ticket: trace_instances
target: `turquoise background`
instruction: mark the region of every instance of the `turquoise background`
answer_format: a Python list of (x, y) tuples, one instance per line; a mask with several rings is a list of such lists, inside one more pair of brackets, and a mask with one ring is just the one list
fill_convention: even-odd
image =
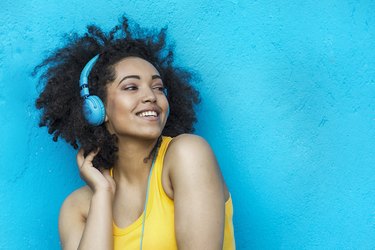
[(124, 11), (141, 26), (161, 28), (167, 24), (169, 37), (176, 42), (176, 59), (178, 63), (198, 72), (202, 81), (196, 84), (202, 95), (197, 132), (208, 140), (216, 153), (234, 201), (235, 210), (234, 221), (237, 249), (375, 249), (375, 5), (375, 1), (345, 0), (319, 1), (250, 1), (240, 0), (204, 1), (122, 1), (1, 0), (0, 5), (0, 141), (0, 249), (59, 249), (57, 222), (60, 205), (70, 192), (83, 184), (79, 178), (75, 163), (75, 151), (62, 141), (54, 144), (44, 128), (38, 128), (38, 114), (33, 105), (38, 92), (37, 80), (30, 76), (32, 69), (52, 49), (62, 44), (61, 34), (72, 31), (83, 32), (87, 24), (96, 23), (108, 29), (114, 26)]

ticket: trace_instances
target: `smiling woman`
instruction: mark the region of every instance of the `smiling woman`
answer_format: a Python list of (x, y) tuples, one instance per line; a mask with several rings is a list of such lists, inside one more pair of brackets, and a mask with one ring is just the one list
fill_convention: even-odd
[[(35, 103), (42, 112), (40, 126), (47, 126), (55, 141), (61, 137), (78, 150), (77, 161), (81, 177), (88, 184), (69, 195), (62, 206), (59, 219), (59, 231), (63, 249), (235, 249), (232, 219), (233, 211), (231, 198), (223, 179), (215, 156), (207, 142), (202, 138), (191, 134), (196, 117), (193, 106), (199, 102), (198, 92), (190, 85), (191, 75), (173, 64), (173, 51), (165, 43), (165, 28), (156, 34), (137, 29), (131, 29), (125, 16), (120, 24), (107, 33), (96, 26), (90, 26), (84, 35), (75, 34), (63, 47), (58, 49), (36, 67), (35, 73), (42, 72), (40, 80), (45, 87)], [(92, 122), (92, 112), (99, 112), (99, 119)]]

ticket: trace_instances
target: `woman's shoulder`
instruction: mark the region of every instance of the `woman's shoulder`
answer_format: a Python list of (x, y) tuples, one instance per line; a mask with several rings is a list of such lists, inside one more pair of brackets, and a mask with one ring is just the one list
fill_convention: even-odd
[(188, 153), (192, 151), (198, 151), (202, 149), (211, 149), (211, 148), (207, 141), (202, 137), (197, 135), (191, 134), (182, 134), (173, 138), (171, 142), (168, 150), (170, 150), (175, 151), (173, 150), (183, 151), (180, 153)]
[(92, 197), (92, 193), (91, 189), (87, 186), (84, 186), (74, 191), (66, 197), (62, 205), (60, 213), (60, 217), (65, 214), (67, 214), (71, 216), (73, 214), (77, 216), (81, 216), (86, 219), (88, 212), (89, 208), (91, 199)]
[(215, 188), (215, 182), (219, 186), (223, 185), (225, 200), (229, 199), (229, 193), (223, 178), (215, 155), (209, 143), (203, 138), (199, 136), (191, 134), (182, 134), (172, 139), (172, 140), (165, 156), (165, 161), (164, 166), (166, 170), (165, 176), (167, 176), (166, 180), (170, 180), (170, 184), (162, 185), (167, 187), (169, 192), (166, 193), (173, 199), (176, 188), (176, 185), (183, 185), (183, 189), (185, 190), (189, 188), (198, 192), (204, 189), (207, 189), (206, 184), (209, 184), (210, 188)]
[[(59, 220), (58, 224), (61, 243), (64, 249), (73, 249), (72, 245), (78, 245), (82, 235), (87, 219), (92, 193), (89, 187), (85, 186), (76, 190), (69, 195), (65, 200), (62, 205), (60, 211)], [(74, 247), (76, 250), (76, 246)]]
[[(209, 145), (204, 138), (196, 135), (190, 134), (183, 134), (173, 137), (167, 149), (164, 159), (163, 172), (162, 181), (163, 187), (167, 195), (172, 199), (174, 199), (174, 192), (173, 181), (175, 181), (176, 171), (177, 173), (188, 174), (186, 171), (193, 171), (197, 167), (202, 165), (199, 159), (206, 158), (211, 158), (206, 156), (209, 155), (214, 156)], [(194, 164), (198, 162), (198, 164)]]
[(197, 135), (189, 134), (182, 134), (172, 139), (168, 148), (167, 152), (165, 156), (165, 165), (169, 171), (179, 171), (179, 169), (184, 168), (184, 171), (194, 171), (195, 168), (199, 168), (203, 166), (216, 168), (217, 163), (216, 158), (210, 146), (207, 141), (203, 138)]

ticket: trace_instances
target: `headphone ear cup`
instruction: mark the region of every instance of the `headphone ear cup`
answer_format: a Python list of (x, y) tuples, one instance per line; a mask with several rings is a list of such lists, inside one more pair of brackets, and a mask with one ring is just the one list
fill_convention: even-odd
[(88, 96), (85, 100), (84, 98), (83, 109), (84, 115), (87, 121), (90, 125), (97, 126), (101, 125), (104, 121), (105, 117), (105, 109), (104, 105), (102, 101), (98, 96), (92, 95), (93, 96)]

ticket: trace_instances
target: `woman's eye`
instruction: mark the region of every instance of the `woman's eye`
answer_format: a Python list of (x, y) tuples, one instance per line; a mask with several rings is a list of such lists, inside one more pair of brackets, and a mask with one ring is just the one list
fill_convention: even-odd
[(121, 89), (124, 90), (131, 91), (139, 89), (135, 86), (125, 86)]
[(165, 93), (166, 92), (166, 88), (163, 86), (157, 86), (152, 89), (159, 91), (157, 92)]

